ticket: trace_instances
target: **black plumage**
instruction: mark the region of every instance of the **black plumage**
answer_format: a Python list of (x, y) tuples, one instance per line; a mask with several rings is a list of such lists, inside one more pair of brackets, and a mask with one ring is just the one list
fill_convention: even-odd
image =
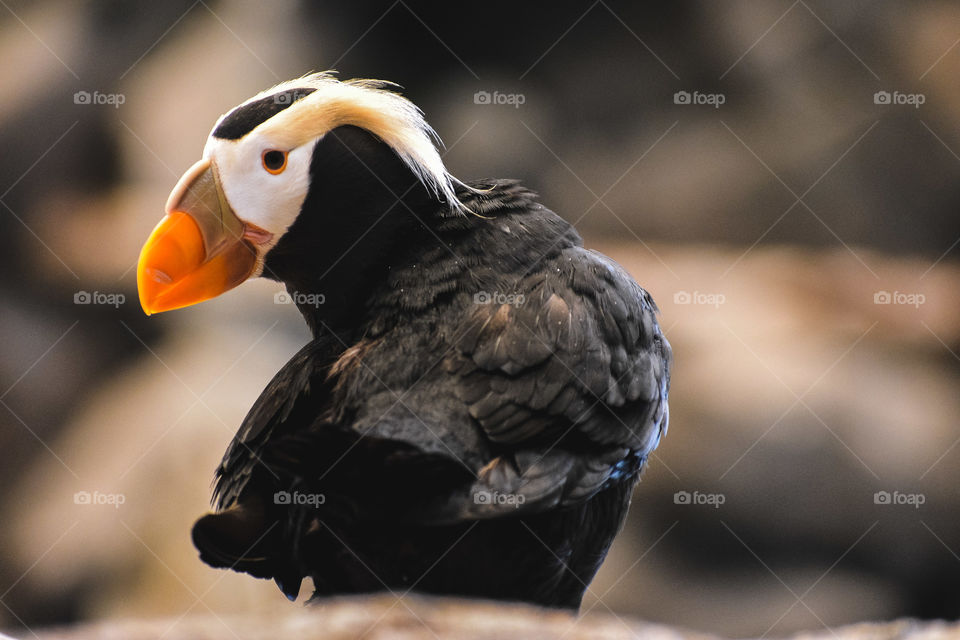
[[(198, 520), (192, 537), (206, 563), (275, 579), (287, 596), (296, 596), (303, 577), (312, 577), (317, 596), (391, 589), (518, 600), (575, 609), (623, 521), (638, 474), (667, 427), (670, 348), (658, 325), (653, 300), (620, 266), (598, 253), (584, 249), (578, 233), (514, 180), (489, 180), (461, 186), (457, 195), (474, 216), (456, 210), (422, 184), (391, 148), (363, 129), (341, 125), (322, 138), (313, 152), (310, 188), (299, 217), (267, 256), (263, 275), (286, 283), (314, 338), (284, 366), (254, 404), (217, 470), (215, 501), (218, 511)], [(282, 492), (314, 497), (310, 504), (286, 504)]]

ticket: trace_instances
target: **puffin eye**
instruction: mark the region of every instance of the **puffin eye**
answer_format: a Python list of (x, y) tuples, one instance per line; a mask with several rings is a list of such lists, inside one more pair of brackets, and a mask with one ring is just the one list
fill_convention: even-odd
[(276, 150), (267, 150), (262, 153), (262, 164), (265, 170), (270, 173), (275, 175), (283, 172), (286, 167), (288, 154), (284, 151)]

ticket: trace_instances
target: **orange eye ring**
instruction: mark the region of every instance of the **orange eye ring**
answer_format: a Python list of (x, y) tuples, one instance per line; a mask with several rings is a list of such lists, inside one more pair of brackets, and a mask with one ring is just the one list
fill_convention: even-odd
[(287, 165), (288, 152), (274, 149), (264, 150), (261, 156), (262, 167), (269, 173), (275, 175), (282, 173), (285, 169)]

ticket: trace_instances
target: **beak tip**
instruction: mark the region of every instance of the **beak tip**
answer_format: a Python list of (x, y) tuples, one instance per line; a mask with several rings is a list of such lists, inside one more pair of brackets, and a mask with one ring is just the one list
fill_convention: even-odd
[(144, 313), (148, 316), (153, 315), (152, 305), (151, 305), (149, 300), (148, 300), (142, 287), (139, 287), (139, 301), (142, 309)]

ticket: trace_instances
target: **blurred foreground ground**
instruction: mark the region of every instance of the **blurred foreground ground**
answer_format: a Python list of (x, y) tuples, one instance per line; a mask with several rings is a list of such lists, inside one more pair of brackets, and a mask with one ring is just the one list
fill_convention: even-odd
[[(235, 638), (240, 633), (248, 640), (296, 638), (300, 640), (352, 640), (356, 638), (420, 640), (590, 640), (624, 640), (642, 637), (648, 640), (719, 640), (718, 636), (637, 621), (628, 617), (597, 613), (577, 617), (527, 606), (411, 596), (398, 601), (389, 595), (359, 598), (338, 598), (318, 606), (281, 615), (191, 615), (179, 619), (121, 620), (40, 632), (38, 640), (149, 640), (159, 637), (180, 640)], [(959, 625), (902, 620), (884, 624), (861, 624), (797, 636), (806, 640), (946, 640), (960, 637)]]

